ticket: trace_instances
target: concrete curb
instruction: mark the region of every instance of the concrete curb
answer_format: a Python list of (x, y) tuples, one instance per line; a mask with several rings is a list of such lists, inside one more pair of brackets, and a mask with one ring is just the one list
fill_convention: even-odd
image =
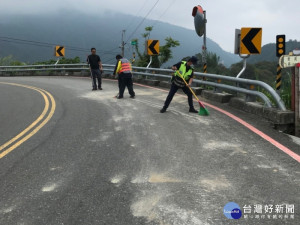
[(158, 86), (165, 88), (169, 88), (168, 89), (171, 87), (171, 83), (168, 81), (160, 81)]
[(222, 93), (215, 93), (212, 91), (207, 90), (203, 90), (201, 96), (209, 100), (215, 101), (221, 103), (228, 103), (233, 96), (232, 94)]
[(145, 79), (147, 80), (143, 80), (143, 83), (147, 85), (154, 86), (158, 86), (160, 82), (159, 80), (149, 80)]
[(285, 129), (283, 130), (289, 129), (290, 126), (294, 124), (295, 120), (295, 113), (292, 111), (282, 111), (275, 108), (271, 108), (265, 107), (262, 103), (256, 102), (245, 102), (242, 98), (232, 97), (229, 102), (229, 106), (233, 107), (252, 114), (257, 115), (266, 119), (267, 119), (272, 122), (275, 127), (281, 127), (280, 130)]

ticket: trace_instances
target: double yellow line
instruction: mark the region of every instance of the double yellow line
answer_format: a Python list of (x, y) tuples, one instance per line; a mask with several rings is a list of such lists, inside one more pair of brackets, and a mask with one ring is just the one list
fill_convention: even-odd
[(55, 111), (56, 105), (56, 103), (52, 95), (48, 92), (42, 89), (35, 87), (19, 84), (14, 83), (0, 82), (0, 84), (3, 84), (15, 86), (26, 88), (34, 90), (38, 92), (43, 96), (45, 103), (45, 105), (42, 114), (31, 124), (24, 130), (16, 136), (4, 144), (0, 146), (0, 159), (4, 157), (34, 135), (51, 119)]

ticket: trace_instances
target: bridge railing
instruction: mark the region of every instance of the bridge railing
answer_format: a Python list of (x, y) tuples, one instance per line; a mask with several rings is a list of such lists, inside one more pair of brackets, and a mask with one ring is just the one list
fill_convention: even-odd
[[(232, 91), (236, 93), (242, 93), (248, 96), (258, 97), (264, 102), (267, 107), (273, 107), (271, 102), (269, 98), (262, 92), (254, 89), (255, 87), (259, 87), (269, 94), (273, 99), (276, 105), (275, 106), (281, 110), (285, 111), (286, 109), (284, 103), (280, 97), (274, 89), (269, 85), (261, 81), (227, 76), (214, 74), (203, 73), (195, 72), (196, 79), (193, 80), (197, 84), (214, 87), (216, 91), (223, 90), (227, 90)], [(87, 64), (58, 64), (56, 65), (35, 65), (13, 66), (0, 66), (0, 75), (13, 73), (16, 74), (23, 72), (28, 72), (59, 71), (71, 72), (80, 71), (89, 71), (89, 68)], [(160, 79), (170, 80), (174, 71), (167, 69), (154, 68), (134, 67), (133, 65), (133, 74), (138, 75), (147, 79), (159, 78)], [(109, 72), (113, 72), (115, 65), (107, 64), (103, 64), (104, 71)], [(240, 87), (245, 85), (249, 88)], [(226, 83), (222, 83), (222, 81), (226, 81)]]

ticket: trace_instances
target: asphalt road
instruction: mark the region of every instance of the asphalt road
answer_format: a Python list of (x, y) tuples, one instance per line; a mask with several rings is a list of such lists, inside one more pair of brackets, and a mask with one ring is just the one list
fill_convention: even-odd
[[(43, 114), (42, 118), (32, 129), (36, 128), (40, 125), (39, 129), (17, 147), (3, 155), (10, 145), (0, 151), (0, 211), (0, 224), (107, 224), (111, 225), (156, 224), (162, 225), (181, 224), (300, 224), (300, 169), (299, 162), (257, 134), (226, 115), (209, 107), (210, 116), (206, 117), (188, 113), (187, 98), (180, 96), (176, 96), (166, 114), (158, 113), (167, 95), (166, 91), (135, 85), (136, 98), (131, 100), (126, 92), (125, 99), (119, 100), (112, 97), (117, 93), (117, 82), (104, 80), (103, 91), (91, 91), (91, 81), (87, 78), (57, 77), (0, 77), (0, 146), (6, 143), (29, 126)], [(239, 117), (296, 153), (300, 155), (300, 140), (272, 130), (266, 121), (223, 105), (214, 104)], [(228, 220), (223, 213), (224, 207), (229, 202), (238, 203), (243, 214), (240, 220)], [(279, 206), (285, 207), (294, 204), (294, 213), (275, 213), (275, 208)], [(263, 206), (263, 214), (254, 213), (255, 204)], [(265, 214), (265, 205), (273, 205), (273, 211)], [(243, 207), (252, 206), (251, 214), (246, 214)], [(16, 86), (4, 82), (26, 85)], [(26, 86), (36, 87), (40, 89), (31, 89)]]

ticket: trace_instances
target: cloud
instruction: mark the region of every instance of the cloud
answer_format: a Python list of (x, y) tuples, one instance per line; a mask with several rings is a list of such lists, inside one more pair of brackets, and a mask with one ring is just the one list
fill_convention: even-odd
[[(207, 31), (208, 37), (214, 40), (224, 49), (233, 53), (234, 39), (234, 33), (236, 28), (247, 27), (263, 27), (263, 44), (274, 42), (276, 34), (286, 34), (287, 40), (292, 39), (300, 39), (300, 30), (296, 26), (300, 20), (300, 16), (298, 7), (299, 3), (298, 0), (291, 0), (287, 1), (277, 0), (253, 0), (249, 1), (233, 0), (210, 0), (206, 1), (200, 1), (201, 5), (207, 12)], [(142, 0), (113, 0), (109, 1), (105, 0), (47, 0), (25, 0), (6, 1), (2, 0), (0, 13), (21, 14), (42, 14), (58, 12), (62, 12), (65, 10), (77, 10), (92, 15), (100, 15), (111, 12), (118, 12), (143, 17), (147, 14), (156, 1)], [(198, 0), (190, 0), (186, 1), (174, 0), (160, 0), (156, 6), (148, 17), (150, 19), (159, 20), (194, 30), (193, 18), (191, 14), (193, 7), (200, 3)], [(124, 24), (125, 28), (129, 24)]]

